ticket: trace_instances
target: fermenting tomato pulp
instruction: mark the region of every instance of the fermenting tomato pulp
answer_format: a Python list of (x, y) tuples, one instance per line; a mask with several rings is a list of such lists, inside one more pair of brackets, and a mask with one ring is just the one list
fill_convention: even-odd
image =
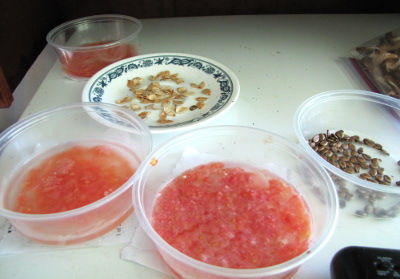
[[(139, 158), (129, 149), (116, 143), (97, 141), (84, 141), (65, 144), (32, 158), (13, 175), (5, 194), (4, 202), (9, 210), (26, 214), (33, 217), (24, 216), (9, 221), (23, 234), (29, 238), (44, 243), (62, 245), (83, 242), (101, 236), (121, 224), (133, 211), (131, 186), (125, 184), (134, 174), (140, 162)], [(109, 200), (99, 201), (110, 195)], [(100, 202), (94, 206), (95, 201)]]
[(40, 214), (45, 214), (61, 212), (78, 208), (92, 203), (110, 194), (126, 182), (133, 174), (135, 170), (130, 164), (128, 160), (110, 147), (106, 145), (98, 145), (90, 147), (86, 147), (77, 145), (51, 156), (42, 161), (38, 166), (30, 169), (22, 182), (21, 189), (17, 196), (14, 210), (21, 213)]
[(98, 42), (96, 43), (82, 45), (82, 47), (88, 47), (88, 49), (68, 51), (62, 53), (60, 59), (62, 67), (66, 74), (72, 77), (85, 78), (89, 78), (103, 68), (117, 61), (138, 55), (136, 49), (131, 45), (127, 44), (108, 47), (106, 48), (90, 49), (90, 47), (105, 45), (112, 42)]
[(221, 162), (216, 162), (198, 166), (185, 172), (174, 179), (162, 190), (153, 210), (152, 224), (157, 233), (172, 246), (183, 253), (193, 258), (215, 266), (242, 269), (267, 267), (288, 261), (306, 251), (310, 243), (312, 224), (309, 212), (304, 200), (293, 187), (275, 176), (263, 170), (229, 166)]

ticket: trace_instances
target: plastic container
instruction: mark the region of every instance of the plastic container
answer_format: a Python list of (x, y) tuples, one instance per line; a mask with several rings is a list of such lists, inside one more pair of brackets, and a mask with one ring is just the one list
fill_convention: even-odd
[[(94, 202), (82, 207), (62, 212), (45, 214), (34, 214), (15, 212), (15, 204), (27, 172), (33, 168), (39, 166), (42, 159), (75, 146), (108, 146), (129, 160), (131, 166), (136, 171), (144, 157), (150, 152), (152, 143), (150, 132), (144, 122), (133, 113), (114, 105), (104, 104), (78, 103), (43, 111), (33, 115), (11, 126), (0, 135), (0, 214), (7, 218), (16, 229), (28, 238), (42, 243), (63, 245), (87, 241), (102, 235), (116, 227), (132, 213), (132, 186), (134, 178), (137, 174), (133, 171), (131, 176), (127, 173), (128, 180), (113, 192)], [(85, 194), (79, 191), (75, 198), (79, 198)], [(59, 198), (61, 203), (65, 194)], [(66, 170), (62, 167), (60, 171)]]
[(53, 46), (60, 60), (63, 71), (70, 79), (86, 80), (103, 68), (117, 61), (137, 55), (137, 38), (142, 28), (142, 24), (138, 19), (122, 15), (104, 14), (106, 15), (98, 15), (81, 18), (66, 22), (56, 27), (49, 32), (46, 38), (48, 43)]
[[(400, 167), (398, 163), (400, 156), (400, 151), (398, 143), (400, 136), (400, 100), (373, 92), (354, 90), (340, 90), (320, 93), (308, 99), (301, 104), (295, 113), (294, 122), (295, 132), (300, 143), (309, 154), (331, 174), (338, 191), (341, 207), (352, 214), (359, 216), (368, 216), (376, 218), (391, 218), (400, 216), (400, 188), (395, 182), (400, 180)], [(368, 167), (352, 173), (344, 170), (332, 164), (318, 154), (309, 144), (309, 140), (319, 133), (330, 134), (341, 129), (349, 136), (360, 136), (360, 142), (353, 142), (357, 153), (361, 147), (363, 153), (382, 161), (378, 164), (384, 169), (384, 173), (392, 179), (390, 185), (383, 185), (359, 178), (361, 174), (370, 171), (371, 160), (366, 160)], [(382, 152), (361, 142), (366, 138), (372, 140), (379, 144), (391, 155), (386, 155)], [(351, 157), (365, 157), (354, 153)], [(343, 152), (335, 154), (343, 157)]]
[[(170, 140), (148, 156), (139, 169), (134, 194), (134, 207), (140, 223), (149, 237), (155, 244), (166, 263), (179, 278), (289, 278), (295, 274), (299, 267), (311, 257), (315, 255), (329, 240), (334, 230), (338, 212), (338, 201), (332, 181), (326, 171), (299, 146), (275, 134), (260, 129), (236, 126), (217, 126), (199, 129), (184, 133)], [(308, 206), (313, 225), (311, 236), (311, 243), (307, 251), (288, 261), (280, 264), (264, 268), (244, 269), (235, 269), (211, 265), (194, 259), (182, 253), (168, 244), (154, 229), (151, 223), (153, 207), (160, 192), (171, 179), (189, 169), (213, 161), (231, 162), (235, 164), (265, 169), (278, 176), (294, 187), (303, 198)]]

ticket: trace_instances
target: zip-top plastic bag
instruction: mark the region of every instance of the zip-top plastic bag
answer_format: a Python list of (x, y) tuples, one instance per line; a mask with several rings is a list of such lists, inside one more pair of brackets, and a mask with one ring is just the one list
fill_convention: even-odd
[(362, 44), (351, 51), (352, 59), (353, 63), (373, 91), (400, 99), (400, 27)]

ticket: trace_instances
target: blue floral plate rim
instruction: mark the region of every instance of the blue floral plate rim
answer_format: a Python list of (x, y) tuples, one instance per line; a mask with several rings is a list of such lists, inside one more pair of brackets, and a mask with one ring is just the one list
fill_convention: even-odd
[(212, 93), (214, 100), (207, 109), (199, 113), (190, 115), (188, 112), (185, 117), (179, 120), (169, 124), (147, 123), (150, 129), (153, 133), (174, 131), (184, 129), (205, 123), (221, 115), (229, 110), (238, 99), (240, 88), (239, 82), (236, 76), (229, 68), (218, 62), (208, 58), (196, 55), (177, 53), (158, 53), (154, 54), (141, 55), (119, 61), (112, 64), (101, 70), (88, 80), (82, 92), (82, 102), (104, 102), (113, 103), (117, 98), (110, 98), (118, 91), (125, 90), (129, 93), (126, 83), (128, 79), (145, 74), (149, 74), (150, 70), (154, 75), (158, 71), (167, 67), (171, 67), (173, 72), (178, 71), (179, 74), (200, 75), (207, 80), (205, 82), (215, 87)]

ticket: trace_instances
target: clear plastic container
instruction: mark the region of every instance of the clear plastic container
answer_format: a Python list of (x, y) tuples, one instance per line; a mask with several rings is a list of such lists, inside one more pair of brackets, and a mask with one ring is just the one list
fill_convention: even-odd
[[(43, 159), (76, 146), (106, 146), (116, 151), (128, 160), (132, 169), (137, 170), (141, 162), (151, 150), (152, 142), (149, 130), (142, 120), (135, 114), (115, 105), (107, 104), (78, 103), (55, 108), (37, 113), (11, 126), (0, 135), (0, 214), (7, 218), (16, 229), (28, 238), (42, 243), (62, 245), (83, 242), (98, 237), (115, 228), (132, 213), (132, 186), (134, 178), (137, 174), (132, 170), (132, 174), (124, 184), (111, 193), (105, 194), (103, 198), (81, 207), (63, 212), (44, 214), (33, 214), (17, 212), (15, 208), (16, 201), (24, 183), (27, 172), (38, 166)], [(78, 199), (86, 193), (79, 192), (76, 197)], [(85, 171), (82, 175), (82, 184), (84, 180)], [(54, 184), (50, 184), (50, 191)]]
[(56, 27), (49, 32), (46, 38), (48, 43), (53, 46), (60, 60), (63, 71), (69, 78), (74, 79), (83, 80), (88, 79), (101, 69), (117, 61), (137, 55), (137, 42), (138, 36), (142, 28), (141, 22), (135, 18), (123, 15), (104, 14), (106, 15), (98, 15), (81, 18), (66, 22)]
[[(153, 152), (143, 163), (138, 171), (137, 179), (135, 183), (134, 202), (135, 211), (142, 226), (147, 234), (155, 244), (166, 263), (179, 278), (289, 278), (294, 275), (300, 266), (319, 251), (329, 240), (334, 230), (338, 213), (338, 201), (333, 183), (326, 171), (308, 154), (299, 146), (275, 134), (259, 129), (237, 126), (218, 126), (199, 129), (184, 133), (172, 139)], [(214, 161), (219, 161), (248, 166), (266, 170), (278, 176), (294, 187), (303, 198), (308, 206), (313, 225), (309, 249), (298, 256), (286, 262), (265, 268), (245, 269), (235, 269), (211, 265), (194, 259), (182, 253), (168, 244), (152, 227), (152, 213), (155, 202), (160, 192), (170, 180), (187, 170), (199, 165)]]
[[(318, 94), (306, 100), (300, 105), (295, 114), (294, 121), (295, 132), (300, 143), (308, 153), (321, 165), (328, 170), (334, 181), (338, 191), (341, 207), (352, 214), (359, 216), (367, 216), (375, 218), (391, 218), (400, 216), (400, 188), (396, 183), (400, 178), (400, 167), (398, 163), (400, 156), (399, 142), (400, 134), (400, 100), (377, 93), (357, 90), (340, 90), (336, 91), (329, 91)], [(380, 160), (379, 165), (387, 176), (391, 179), (390, 185), (384, 185), (360, 178), (360, 174), (370, 171), (371, 160), (366, 160), (368, 167), (353, 170), (343, 169), (334, 165), (318, 154), (309, 144), (309, 140), (318, 134), (330, 134), (341, 130), (349, 136), (359, 136), (361, 142), (352, 142), (356, 150)], [(372, 140), (383, 147), (390, 155), (386, 154), (362, 142), (366, 138)], [(364, 157), (364, 155), (355, 153), (349, 157), (355, 158)], [(340, 158), (344, 152), (336, 152)]]

